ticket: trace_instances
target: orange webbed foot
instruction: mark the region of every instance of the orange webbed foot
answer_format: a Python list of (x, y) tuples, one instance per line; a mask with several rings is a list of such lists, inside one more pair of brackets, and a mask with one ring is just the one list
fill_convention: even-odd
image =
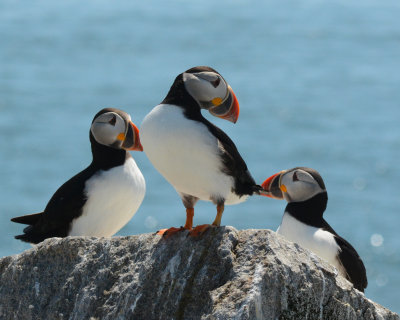
[(162, 229), (156, 232), (156, 234), (162, 236), (163, 238), (167, 238), (178, 233), (183, 231), (186, 230), (188, 230), (183, 227), (178, 228), (174, 227), (173, 227), (166, 229)]
[(195, 237), (201, 236), (203, 234), (210, 228), (218, 227), (212, 224), (202, 224), (204, 225), (199, 225), (192, 229), (189, 233), (190, 236)]

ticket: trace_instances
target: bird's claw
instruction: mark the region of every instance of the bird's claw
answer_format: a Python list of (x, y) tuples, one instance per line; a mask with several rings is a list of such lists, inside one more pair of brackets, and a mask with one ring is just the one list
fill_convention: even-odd
[(162, 229), (156, 232), (156, 234), (162, 236), (164, 238), (169, 238), (169, 237), (178, 233), (182, 231), (187, 230), (185, 228), (181, 226), (182, 227), (176, 228), (177, 227), (173, 227), (166, 229)]
[(202, 224), (204, 225), (199, 225), (194, 228), (189, 232), (188, 236), (195, 237), (201, 236), (203, 234), (209, 229), (217, 226), (210, 224)]

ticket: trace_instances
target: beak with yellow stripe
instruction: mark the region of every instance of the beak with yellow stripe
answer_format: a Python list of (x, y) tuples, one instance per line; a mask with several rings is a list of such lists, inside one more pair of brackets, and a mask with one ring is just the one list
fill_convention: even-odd
[(131, 151), (143, 151), (143, 148), (141, 144), (139, 134), (139, 130), (135, 124), (133, 122), (129, 121), (127, 125), (127, 130), (126, 134), (122, 132), (118, 134), (117, 139), (118, 140), (122, 142), (121, 148)]
[(284, 199), (283, 192), (287, 192), (287, 190), (286, 186), (281, 184), (281, 180), (283, 175), (286, 171), (285, 170), (273, 175), (265, 180), (261, 185), (262, 187), (267, 193), (265, 196), (281, 200)]
[(238, 101), (233, 91), (229, 85), (227, 95), (224, 99), (219, 97), (215, 98), (210, 102), (214, 105), (207, 110), (212, 114), (217, 117), (236, 123), (238, 119), (240, 110)]

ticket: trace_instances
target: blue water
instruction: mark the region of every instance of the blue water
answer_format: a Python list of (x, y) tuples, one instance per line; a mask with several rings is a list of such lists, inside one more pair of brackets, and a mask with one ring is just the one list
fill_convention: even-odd
[[(235, 142), (256, 180), (260, 182), (280, 170), (303, 165), (319, 170), (325, 181), (330, 199), (325, 217), (335, 230), (353, 244), (365, 262), (369, 280), (366, 296), (399, 313), (400, 263), (399, 211), (400, 205), (400, 89), (400, 4), (397, 0), (381, 1), (366, 0), (300, 1), (140, 1), (21, 1), (5, 0), (0, 3), (0, 241), (0, 256), (19, 253), (30, 247), (12, 238), (23, 229), (8, 220), (14, 216), (42, 211), (54, 191), (66, 180), (89, 164), (91, 157), (88, 137), (89, 125), (95, 113), (104, 106), (119, 107), (130, 113), (138, 126), (146, 114), (163, 99), (177, 74), (195, 65), (211, 65), (228, 80), (239, 100), (242, 111), (236, 125), (208, 115), (204, 115), (228, 133)], [(148, 188), (145, 200), (136, 215), (118, 234), (125, 235), (152, 232), (163, 227), (183, 225), (185, 218), (184, 209), (175, 191), (153, 168), (144, 153), (132, 153), (145, 176)], [(243, 204), (226, 208), (222, 223), (239, 229), (254, 228), (277, 229), (286, 203), (272, 199), (253, 197)], [(197, 203), (194, 224), (209, 223), (215, 218), (215, 208), (209, 203)]]

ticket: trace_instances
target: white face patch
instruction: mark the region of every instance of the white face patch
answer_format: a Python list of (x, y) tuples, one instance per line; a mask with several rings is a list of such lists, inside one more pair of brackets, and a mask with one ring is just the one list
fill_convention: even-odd
[(210, 103), (214, 98), (219, 98), (222, 100), (226, 99), (228, 92), (228, 88), (226, 82), (217, 74), (213, 72), (200, 72), (198, 73), (184, 73), (183, 78), (184, 84), (186, 89), (189, 93), (196, 101), (200, 103), (205, 102)]
[(115, 142), (120, 141), (122, 145), (122, 141), (117, 138), (120, 133), (126, 134), (126, 127), (125, 122), (121, 116), (113, 112), (108, 112), (103, 114), (96, 118), (91, 126), (91, 131), (93, 135), (97, 142), (104, 145), (109, 146), (113, 145)]
[(286, 192), (282, 192), (284, 197), (288, 202), (298, 202), (307, 200), (311, 198), (317, 194), (322, 192), (323, 190), (319, 185), (317, 181), (307, 172), (300, 169), (296, 169), (296, 170), (285, 172), (281, 178), (280, 182), (280, 186), (284, 185), (286, 188)]

